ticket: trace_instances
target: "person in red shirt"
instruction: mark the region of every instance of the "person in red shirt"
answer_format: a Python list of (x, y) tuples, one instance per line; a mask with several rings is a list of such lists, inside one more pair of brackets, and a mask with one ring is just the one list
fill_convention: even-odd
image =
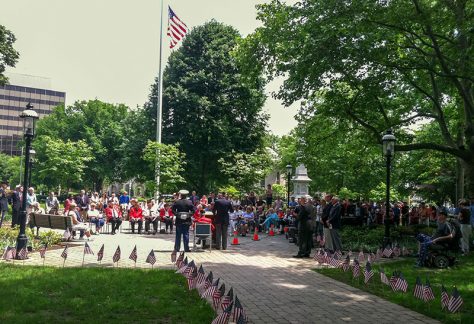
[(136, 199), (132, 199), (131, 202), (132, 206), (129, 211), (129, 214), (130, 222), (132, 230), (132, 234), (136, 233), (135, 232), (135, 224), (139, 223), (138, 224), (138, 234), (141, 234), (143, 223), (143, 212), (138, 203)]
[(161, 222), (164, 222), (165, 224), (165, 229), (168, 234), (168, 228), (170, 229), (169, 234), (172, 234), (173, 228), (173, 221), (174, 215), (170, 206), (168, 203), (165, 203), (163, 207), (163, 208), (160, 209), (159, 214), (160, 214)]
[(110, 222), (112, 226), (112, 235), (116, 235), (116, 230), (118, 230), (122, 222), (122, 213), (119, 206), (113, 200), (109, 200), (105, 212), (107, 219), (108, 224)]
[(194, 223), (206, 223), (211, 224), (211, 229), (214, 233), (215, 230), (215, 227), (213, 223), (212, 225), (212, 219), (205, 217), (205, 212), (204, 207), (203, 209), (201, 205), (199, 205), (193, 216), (194, 220)]

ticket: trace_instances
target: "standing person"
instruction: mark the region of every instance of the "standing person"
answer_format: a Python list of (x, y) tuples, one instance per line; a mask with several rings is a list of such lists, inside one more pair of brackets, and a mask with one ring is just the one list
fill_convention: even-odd
[(191, 216), (194, 211), (194, 207), (191, 201), (186, 199), (190, 191), (184, 190), (179, 191), (180, 197), (173, 205), (171, 210), (176, 217), (176, 222), (175, 220), (176, 230), (175, 243), (174, 252), (178, 252), (181, 247), (181, 236), (183, 240), (184, 248), (185, 252), (190, 252), (189, 245), (189, 228), (191, 224)]
[(268, 207), (269, 209), (272, 205), (273, 201), (273, 194), (272, 185), (270, 184), (267, 185), (266, 193), (265, 198), (266, 196), (266, 204)]
[(143, 211), (143, 212), (145, 219), (145, 230), (147, 234), (150, 234), (150, 224), (154, 225), (153, 226), (153, 235), (157, 234), (158, 228), (158, 222), (159, 214), (157, 206), (152, 199), (148, 200), (147, 199), (146, 207)]
[(23, 195), (23, 188), (21, 185), (17, 185), (11, 199), (12, 207), (12, 222), (11, 227), (13, 227), (19, 224), (20, 216), (20, 212)]
[(54, 193), (55, 192), (50, 192), (48, 197), (46, 199), (46, 213), (49, 214), (57, 215), (58, 214), (59, 206), (59, 202), (57, 198)]
[(221, 249), (226, 250), (227, 248), (227, 242), (229, 219), (229, 215), (233, 210), (232, 205), (230, 201), (224, 198), (224, 194), (219, 192), (218, 197), (215, 203), (214, 207), (215, 217), (214, 221), (216, 228), (216, 241), (217, 249)]
[(256, 198), (255, 192), (250, 192), (250, 195), (248, 197), (249, 203), (254, 207), (256, 206), (257, 196)]
[(324, 197), (324, 203), (322, 211), (321, 219), (323, 226), (323, 235), (324, 247), (329, 250), (334, 250), (333, 246), (333, 242), (331, 234), (329, 227), (328, 221), (331, 209), (332, 209), (332, 195), (329, 194)]
[(107, 193), (104, 192), (100, 198), (99, 199), (98, 208), (101, 212), (105, 212), (105, 210), (107, 207), (107, 202), (108, 200)]
[(407, 202), (403, 202), (401, 209), (401, 216), (402, 226), (408, 226), (409, 218), (409, 207)]
[(126, 210), (127, 210), (130, 202), (130, 197), (129, 197), (127, 192), (125, 191), (120, 195), (119, 200), (120, 207), (122, 211), (123, 214)]
[(197, 192), (193, 190), (191, 195), (190, 197), (191, 203), (192, 201), (193, 206), (196, 206), (198, 203), (200, 199), (199, 198), (196, 193)]
[(89, 198), (85, 191), (86, 190), (81, 190), (79, 195), (76, 200), (77, 207), (79, 208), (82, 221), (85, 221), (87, 217), (87, 212), (89, 208)]
[(7, 191), (8, 183), (7, 181), (3, 181), (1, 182), (0, 191), (0, 229), (2, 226), (5, 215), (8, 211), (8, 198)]
[(342, 251), (342, 243), (340, 238), (339, 231), (342, 226), (342, 216), (341, 214), (342, 210), (338, 197), (332, 197), (332, 206), (327, 223), (330, 233), (332, 239), (333, 249), (335, 251)]
[(460, 224), (460, 228), (462, 236), (460, 244), (461, 244), (461, 248), (463, 252), (463, 255), (468, 255), (470, 251), (470, 236), (472, 232), (472, 228), (470, 223), (471, 219), (471, 215), (468, 202), (463, 200), (460, 204), (458, 219)]
[(313, 205), (307, 202), (304, 196), (300, 198), (300, 205), (298, 209), (297, 220), (298, 218), (298, 248), (299, 246), (298, 254), (293, 257), (297, 258), (309, 258), (310, 256), (312, 245), (312, 235), (311, 216), (313, 212)]
[(135, 224), (138, 223), (138, 234), (141, 234), (143, 223), (143, 211), (140, 207), (137, 200), (132, 198), (131, 203), (132, 207), (130, 208), (129, 213), (129, 217), (133, 235), (135, 232)]
[(64, 203), (64, 212), (63, 210), (64, 215), (67, 215), (68, 212), (71, 204), (74, 202), (75, 204), (75, 201), (72, 194), (68, 194), (68, 196)]
[(216, 199), (214, 192), (211, 192), (208, 198), (208, 204), (214, 203)]
[(31, 213), (39, 207), (39, 203), (38, 203), (36, 195), (33, 187), (29, 187), (31, 188), (28, 188), (27, 199), (26, 205), (27, 209), (27, 222), (32, 230), (33, 226), (34, 228), (34, 224), (31, 222), (29, 222), (29, 217)]
[(113, 199), (109, 200), (107, 204), (107, 209), (106, 207), (105, 212), (107, 219), (107, 221), (111, 223), (112, 229), (112, 235), (115, 235), (117, 230), (119, 229), (121, 224), (122, 224), (122, 213), (119, 206), (112, 200)]

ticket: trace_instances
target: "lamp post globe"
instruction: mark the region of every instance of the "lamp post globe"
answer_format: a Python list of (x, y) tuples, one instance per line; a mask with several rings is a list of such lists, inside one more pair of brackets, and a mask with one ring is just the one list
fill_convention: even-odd
[(396, 138), (393, 134), (391, 129), (388, 129), (382, 138), (382, 149), (383, 155), (386, 159), (386, 186), (385, 217), (384, 222), (385, 228), (384, 239), (383, 244), (384, 248), (391, 244), (390, 239), (390, 183), (391, 161), (394, 156), (395, 152), (395, 148)]
[(288, 164), (286, 167), (287, 175), (287, 207), (289, 207), (290, 197), (290, 182), (292, 171), (292, 166)]
[(31, 148), (31, 143), (35, 134), (35, 130), (36, 122), (39, 117), (36, 111), (34, 111), (31, 103), (28, 103), (25, 110), (18, 116), (23, 120), (23, 130), (25, 142), (25, 160), (23, 180), (23, 197), (20, 209), (20, 220), (19, 218), (20, 230), (17, 239), (16, 254), (15, 258), (18, 259), (22, 258), (22, 250), (27, 248), (27, 237), (25, 232), (26, 228), (27, 213), (26, 209), (27, 195), (28, 191), (30, 174), (31, 170), (30, 159), (31, 153), (36, 153)]

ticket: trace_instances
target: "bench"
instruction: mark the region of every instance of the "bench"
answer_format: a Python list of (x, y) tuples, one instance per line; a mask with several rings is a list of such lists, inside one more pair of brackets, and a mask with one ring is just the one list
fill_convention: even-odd
[(72, 227), (73, 225), (71, 216), (44, 214), (30, 213), (30, 223), (34, 225), (37, 229), (37, 236), (39, 233), (39, 227), (46, 228), (56, 229), (63, 230), (67, 230), (72, 231)]

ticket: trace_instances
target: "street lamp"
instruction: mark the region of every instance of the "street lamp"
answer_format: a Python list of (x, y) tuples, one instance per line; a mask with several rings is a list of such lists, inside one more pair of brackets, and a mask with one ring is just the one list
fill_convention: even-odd
[(390, 244), (390, 223), (389, 225), (390, 217), (390, 180), (391, 160), (393, 159), (395, 152), (395, 145), (396, 139), (391, 130), (389, 128), (382, 138), (382, 148), (383, 154), (386, 159), (386, 207), (384, 224), (385, 226), (384, 243), (384, 248)]
[(287, 175), (287, 207), (289, 207), (290, 197), (290, 180), (292, 172), (292, 166), (288, 164), (286, 167)]
[(23, 129), (25, 141), (25, 164), (24, 169), (23, 192), (23, 197), (21, 206), (20, 211), (20, 217), (19, 221), (20, 225), (20, 229), (19, 234), (17, 240), (16, 255), (16, 259), (20, 259), (20, 253), (22, 249), (26, 249), (27, 243), (27, 237), (25, 232), (27, 215), (26, 208), (27, 197), (29, 182), (28, 184), (30, 169), (30, 165), (31, 143), (35, 134), (36, 121), (39, 117), (37, 113), (33, 110), (33, 106), (29, 102), (26, 107), (27, 109), (22, 112), (19, 117), (23, 120)]

